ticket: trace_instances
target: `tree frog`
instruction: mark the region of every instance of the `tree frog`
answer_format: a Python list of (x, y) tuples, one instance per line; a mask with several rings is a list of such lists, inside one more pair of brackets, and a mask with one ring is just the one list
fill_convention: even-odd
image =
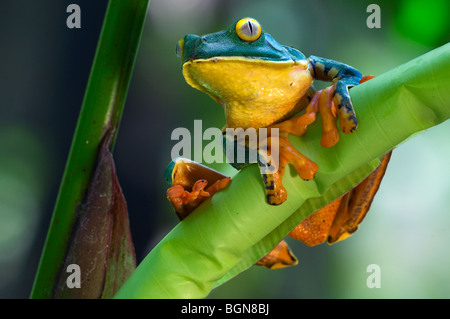
[[(313, 56), (307, 58), (299, 51), (291, 47), (281, 45), (271, 36), (263, 31), (261, 25), (253, 18), (242, 18), (226, 30), (202, 36), (188, 34), (178, 43), (177, 51), (182, 63), (182, 71), (187, 83), (197, 89), (206, 93), (222, 106), (225, 112), (226, 127), (246, 129), (250, 127), (257, 129), (263, 127), (278, 128), (280, 133), (280, 166), (277, 173), (263, 175), (268, 202), (277, 205), (285, 201), (287, 196), (281, 182), (285, 164), (290, 163), (295, 167), (302, 179), (309, 180), (313, 178), (318, 168), (316, 164), (295, 150), (287, 139), (287, 134), (301, 135), (305, 133), (306, 127), (314, 121), (318, 111), (322, 114), (323, 130), (322, 145), (326, 147), (334, 146), (339, 138), (335, 120), (339, 115), (341, 130), (345, 133), (352, 133), (357, 127), (357, 119), (349, 95), (348, 88), (358, 84), (362, 77), (361, 73), (348, 65), (331, 60)], [(315, 79), (333, 82), (329, 89), (313, 95), (312, 83)], [(303, 116), (290, 118), (310, 104)]]
[[(282, 204), (288, 196), (281, 182), (285, 165), (292, 164), (302, 179), (312, 180), (319, 167), (314, 162), (296, 150), (289, 142), (288, 134), (303, 135), (314, 121), (319, 111), (322, 119), (322, 135), (321, 144), (324, 148), (333, 146), (340, 140), (336, 121), (339, 117), (341, 131), (347, 135), (357, 129), (358, 122), (349, 94), (349, 88), (360, 83), (362, 76), (358, 70), (346, 64), (315, 56), (306, 57), (297, 49), (280, 44), (269, 34), (264, 32), (259, 22), (252, 18), (247, 17), (237, 21), (229, 29), (206, 35), (200, 36), (189, 34), (178, 42), (176, 51), (181, 61), (183, 75), (187, 83), (198, 90), (206, 93), (224, 109), (227, 128), (279, 128), (279, 166), (275, 173), (267, 174), (262, 171), (262, 178), (268, 203), (272, 205)], [(208, 180), (212, 185), (209, 192), (205, 188), (207, 183), (194, 184), (195, 180), (186, 181), (185, 173), (193, 171), (208, 175), (203, 168), (196, 167), (192, 162), (180, 161), (172, 164), (169, 170), (171, 182), (175, 187), (168, 192), (168, 196), (178, 212), (192, 209), (201, 198), (207, 198), (222, 187), (226, 187), (229, 181), (218, 177)], [(345, 218), (337, 218), (336, 213), (343, 202), (348, 204), (348, 200), (341, 199), (337, 202), (332, 203), (321, 211), (316, 213), (294, 230), (291, 235), (309, 244), (314, 245), (327, 239), (334, 220), (339, 219), (342, 226), (351, 218), (353, 228), (359, 224), (346, 208)], [(312, 86), (314, 80), (330, 81), (332, 85), (316, 93)], [(296, 263), (283, 243), (277, 251), (282, 251), (288, 261), (283, 263)], [(334, 241), (349, 234), (348, 228), (339, 235), (337, 230)], [(272, 260), (270, 268), (279, 268), (283, 266)], [(370, 204), (371, 198), (364, 198), (363, 201)], [(180, 186), (179, 179), (186, 182), (184, 186)], [(302, 111), (305, 112), (299, 116), (293, 116)], [(369, 188), (374, 187), (374, 183), (369, 183)]]

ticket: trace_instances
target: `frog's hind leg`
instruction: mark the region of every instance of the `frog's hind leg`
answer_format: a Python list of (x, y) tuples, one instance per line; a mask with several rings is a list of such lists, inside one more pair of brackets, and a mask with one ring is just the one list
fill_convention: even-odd
[(342, 201), (340, 207), (330, 228), (327, 241), (330, 244), (340, 241), (350, 236), (356, 231), (369, 210), (372, 202), (378, 190), (388, 165), (392, 152), (390, 150), (381, 160), (381, 164), (367, 177), (353, 189), (342, 197)]
[(332, 225), (335, 218), (337, 212), (341, 204), (342, 197), (329, 204), (313, 213), (305, 219), (288, 234), (289, 237), (299, 240), (309, 246), (314, 246), (322, 243), (326, 241), (328, 237), (329, 231)]
[(353, 189), (333, 202), (318, 210), (305, 219), (295, 228), (288, 234), (292, 238), (299, 240), (310, 246), (314, 246), (322, 243), (326, 241), (331, 244), (345, 239), (355, 232), (367, 213), (380, 185), (382, 179), (386, 170), (392, 152), (388, 152), (381, 160), (381, 164), (367, 177)]

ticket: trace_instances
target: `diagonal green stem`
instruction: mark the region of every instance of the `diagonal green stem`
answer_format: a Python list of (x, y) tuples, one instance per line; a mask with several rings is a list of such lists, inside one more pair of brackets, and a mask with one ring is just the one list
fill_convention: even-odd
[(321, 128), (320, 123), (313, 123), (305, 136), (290, 139), (301, 152), (318, 163), (319, 171), (313, 181), (303, 182), (291, 168), (286, 172), (283, 182), (288, 192), (288, 200), (280, 206), (271, 206), (266, 203), (258, 168), (254, 164), (235, 175), (229, 187), (203, 203), (190, 215), (176, 226), (146, 257), (117, 293), (115, 298), (204, 298), (215, 287), (251, 266), (271, 249), (294, 227), (303, 219), (328, 202), (338, 197), (355, 185), (376, 166), (381, 156), (415, 133), (443, 122), (450, 118), (450, 77), (450, 44), (447, 44), (352, 89), (351, 96), (360, 121), (360, 126), (354, 134), (342, 136), (336, 147), (325, 149), (320, 147)]
[(31, 295), (32, 298), (50, 298), (64, 259), (78, 208), (84, 198), (96, 161), (100, 144), (108, 131), (113, 133), (113, 138), (110, 146), (112, 149), (119, 126), (123, 109), (147, 11), (149, 0), (110, 0), (106, 13), (95, 57), (69, 155), (50, 226)]

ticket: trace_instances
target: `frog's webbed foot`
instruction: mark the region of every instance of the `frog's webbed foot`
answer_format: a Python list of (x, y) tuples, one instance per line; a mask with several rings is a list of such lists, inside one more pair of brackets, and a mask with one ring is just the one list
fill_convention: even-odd
[(167, 190), (167, 197), (174, 208), (180, 220), (182, 220), (186, 217), (205, 200), (211, 197), (217, 192), (225, 188), (231, 182), (231, 178), (221, 174), (201, 164), (184, 159), (177, 159), (170, 164), (167, 174), (168, 174), (169, 184), (174, 185)]
[[(343, 133), (348, 134), (354, 132), (358, 126), (358, 122), (356, 116), (355, 111), (351, 102), (349, 93), (348, 88), (349, 84), (342, 80), (338, 81), (331, 86), (336, 86), (333, 95), (333, 102), (337, 107), (341, 129)], [(360, 84), (375, 77), (371, 75), (367, 75), (362, 77), (358, 84)], [(334, 107), (334, 112), (336, 111), (336, 107), (332, 106)]]
[[(352, 104), (350, 98), (348, 88), (348, 84), (346, 81), (338, 80), (330, 86), (320, 91), (316, 92), (315, 99), (312, 99), (310, 109), (317, 110), (321, 113), (322, 123), (322, 132), (321, 145), (326, 148), (333, 146), (339, 141), (339, 135), (336, 123), (336, 120), (339, 115), (340, 130), (345, 134), (349, 134), (355, 131), (358, 126), (358, 121)], [(366, 75), (359, 82), (360, 84), (373, 78), (373, 75)]]
[(175, 210), (180, 220), (184, 219), (186, 217), (197, 207), (205, 200), (211, 197), (218, 191), (224, 188), (228, 185), (230, 181), (229, 177), (216, 181), (214, 184), (207, 188), (206, 187), (208, 183), (207, 180), (203, 179), (196, 181), (192, 187), (192, 191), (186, 190), (182, 185), (176, 185), (172, 187), (167, 190), (167, 198), (171, 203)]

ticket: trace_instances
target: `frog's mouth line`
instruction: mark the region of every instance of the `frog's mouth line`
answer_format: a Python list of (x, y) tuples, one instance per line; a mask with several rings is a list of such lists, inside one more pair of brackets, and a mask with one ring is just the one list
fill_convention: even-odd
[(213, 63), (217, 62), (226, 61), (240, 61), (249, 63), (272, 64), (282, 64), (291, 65), (295, 64), (300, 65), (304, 65), (306, 70), (309, 64), (307, 60), (294, 60), (290, 59), (284, 60), (264, 59), (256, 57), (246, 56), (217, 56), (209, 58), (196, 58), (190, 59), (183, 63), (183, 69), (186, 64), (195, 63), (213, 62)]

